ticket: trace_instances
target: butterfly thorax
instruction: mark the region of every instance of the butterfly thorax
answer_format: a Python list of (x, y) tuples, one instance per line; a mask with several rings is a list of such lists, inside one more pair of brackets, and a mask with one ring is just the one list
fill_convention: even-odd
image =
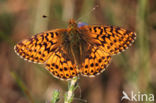
[(68, 30), (66, 34), (63, 35), (63, 43), (62, 41), (64, 49), (68, 55), (71, 60), (72, 60), (74, 64), (77, 64), (80, 68), (81, 66), (81, 65), (84, 60), (85, 54), (87, 47), (87, 42), (82, 38), (83, 34), (79, 29), (77, 26), (77, 24), (75, 23), (76, 22), (71, 20), (69, 23), (68, 27), (67, 31)]

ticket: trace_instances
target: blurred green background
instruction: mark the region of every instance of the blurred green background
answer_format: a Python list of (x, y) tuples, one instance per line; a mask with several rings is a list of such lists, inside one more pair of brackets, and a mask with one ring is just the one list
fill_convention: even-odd
[[(56, 79), (47, 72), (42, 65), (30, 63), (19, 58), (15, 53), (13, 47), (17, 42), (37, 33), (48, 30), (58, 28), (66, 28), (68, 24), (68, 20), (72, 18), (77, 19), (81, 18), (80, 21), (90, 24), (116, 25), (135, 32), (137, 33), (137, 38), (133, 46), (129, 48), (126, 52), (121, 53), (120, 55), (114, 56), (110, 65), (107, 70), (100, 75), (94, 78), (81, 77), (78, 83), (79, 87), (75, 92), (75, 98), (73, 103), (83, 103), (82, 101), (86, 100), (90, 103), (133, 103), (135, 102), (125, 100), (121, 102), (122, 92), (123, 91), (130, 95), (131, 91), (143, 93), (152, 94), (156, 95), (156, 0), (0, 0), (0, 103), (49, 103), (52, 99), (52, 94), (55, 89), (59, 89), (61, 93), (59, 103), (63, 103), (64, 94), (67, 90), (68, 86), (67, 82)], [(142, 102), (136, 102), (139, 103), (155, 103), (153, 102), (144, 101)], [(92, 11), (95, 6), (98, 5), (99, 7)], [(43, 14), (47, 16), (47, 18), (42, 18)], [(93, 12), (89, 13), (91, 11)]]

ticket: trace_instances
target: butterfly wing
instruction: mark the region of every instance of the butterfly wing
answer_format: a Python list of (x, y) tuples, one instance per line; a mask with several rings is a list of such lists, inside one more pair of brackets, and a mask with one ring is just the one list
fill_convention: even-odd
[(78, 75), (79, 71), (76, 69), (76, 65), (71, 60), (63, 51), (62, 49), (61, 51), (61, 47), (59, 50), (52, 54), (48, 60), (46, 61), (45, 66), (46, 64), (46, 69), (51, 72), (53, 76), (59, 79), (64, 80), (69, 80), (74, 77)]
[(88, 53), (88, 55), (86, 55), (84, 62), (82, 65), (81, 69), (80, 70), (80, 71), (83, 76), (94, 77), (94, 76), (99, 74), (103, 72), (107, 67), (110, 63), (111, 59), (111, 58), (110, 54), (107, 53), (102, 50), (99, 50), (101, 49), (95, 46), (89, 46)]
[(29, 62), (40, 63), (44, 63), (52, 54), (60, 45), (61, 42), (60, 35), (64, 32), (66, 31), (63, 29), (57, 29), (55, 30), (54, 30), (46, 32), (40, 33), (22, 41), (17, 44), (16, 44), (14, 48), (16, 53), (20, 56), (26, 60), (31, 61)]
[(68, 57), (68, 56), (61, 46), (62, 39), (61, 35), (65, 34), (67, 33), (65, 29), (58, 29), (54, 30), (37, 34), (37, 35), (31, 37), (31, 38), (24, 40), (20, 42), (16, 45), (15, 46), (15, 52), (20, 56), (26, 60), (31, 61), (29, 62), (40, 63), (44, 63), (46, 68), (54, 77), (64, 80), (68, 80), (75, 76), (79, 75), (78, 74), (77, 70), (73, 62), (72, 62), (70, 57)]
[(125, 50), (126, 49), (133, 43), (136, 38), (136, 34), (135, 33), (124, 29), (119, 27), (111, 26), (98, 26), (94, 25), (96, 26), (84, 26), (80, 27), (80, 29), (84, 36), (86, 40), (92, 44), (97, 46), (102, 49), (106, 52), (110, 54), (111, 55), (117, 54)]

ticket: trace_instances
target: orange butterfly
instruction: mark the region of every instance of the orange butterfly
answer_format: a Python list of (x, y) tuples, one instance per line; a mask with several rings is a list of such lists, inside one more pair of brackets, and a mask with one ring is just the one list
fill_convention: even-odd
[(68, 80), (72, 78), (81, 74), (84, 76), (93, 77), (99, 74), (105, 70), (105, 68), (109, 65), (112, 56), (121, 52), (128, 48), (134, 41), (136, 38), (136, 34), (133, 32), (126, 30), (122, 28), (113, 26), (93, 25), (86, 25), (79, 27), (78, 27), (76, 22), (72, 19), (69, 22), (68, 28), (66, 29), (57, 29), (37, 34), (28, 39), (26, 39), (20, 42), (14, 47), (17, 54), (26, 60), (30, 61), (31, 62), (44, 64), (46, 68), (53, 76), (62, 80)]

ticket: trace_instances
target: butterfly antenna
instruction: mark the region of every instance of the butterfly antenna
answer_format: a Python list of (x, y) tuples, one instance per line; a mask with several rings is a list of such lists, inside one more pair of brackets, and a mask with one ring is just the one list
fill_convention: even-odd
[(86, 15), (80, 17), (75, 21), (77, 22), (81, 20), (83, 18), (90, 15), (94, 10), (97, 10), (95, 9), (99, 7), (99, 5), (95, 5), (95, 7), (90, 10)]

